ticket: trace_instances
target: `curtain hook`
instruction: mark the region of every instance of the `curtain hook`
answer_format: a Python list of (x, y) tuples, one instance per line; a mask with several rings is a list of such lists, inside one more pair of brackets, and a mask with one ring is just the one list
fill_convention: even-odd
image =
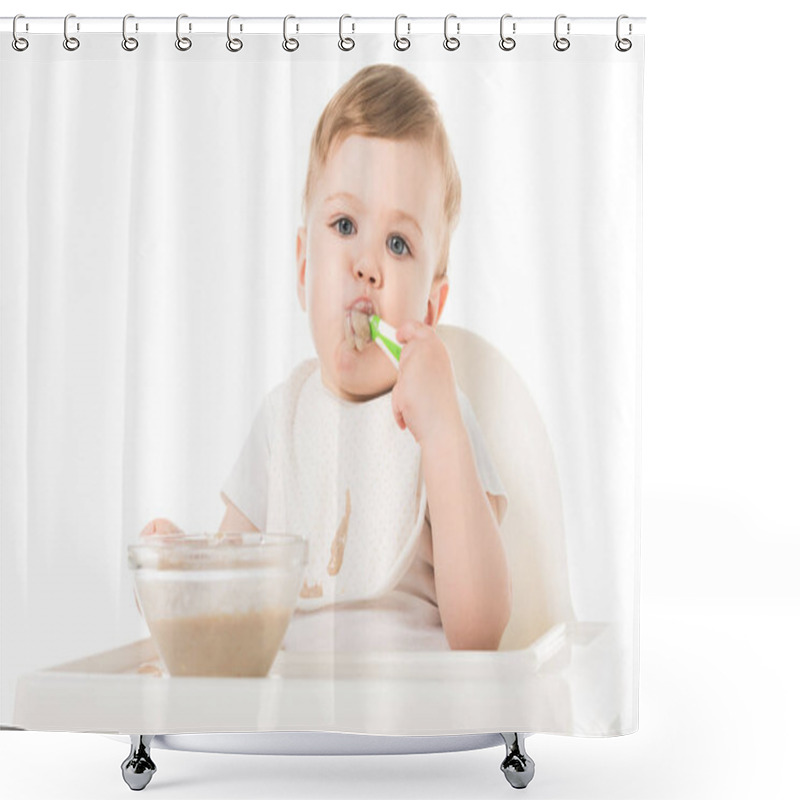
[(227, 21), (227, 37), (226, 48), (231, 52), (237, 52), (241, 50), (243, 46), (243, 43), (241, 39), (231, 37), (231, 21), (240, 18), (236, 15), (230, 15)]
[(67, 51), (76, 51), (80, 45), (80, 41), (75, 37), (68, 36), (68, 20), (77, 16), (71, 13), (65, 16), (64, 21), (64, 37), (63, 46)]
[(12, 46), (17, 52), (22, 52), (28, 48), (29, 44), (28, 40), (17, 35), (17, 20), (25, 18), (24, 15), (19, 14), (14, 17), (12, 27), (12, 33), (13, 37), (12, 42)]
[(137, 49), (139, 44), (138, 40), (136, 38), (127, 36), (127, 20), (135, 17), (131, 14), (128, 14), (123, 17), (122, 28), (122, 41), (121, 45), (124, 50), (131, 52)]
[[(553, 45), (555, 49), (561, 52), (566, 51), (570, 46), (570, 41), (565, 37), (560, 37), (558, 31), (558, 24), (560, 19), (565, 19), (568, 17), (564, 14), (560, 14), (555, 17), (554, 26), (554, 34), (555, 40)], [(567, 26), (567, 34), (570, 34), (570, 24), (568, 21)]]
[(182, 36), (180, 32), (180, 20), (184, 18), (188, 18), (188, 14), (179, 14), (176, 20), (176, 38), (175, 47), (181, 51), (186, 51), (192, 47), (192, 41), (190, 38)]
[[(516, 45), (516, 41), (511, 37), (504, 36), (504, 23), (507, 18), (512, 18), (512, 14), (504, 14), (500, 20), (500, 41), (499, 45), (502, 50), (507, 51), (513, 50)], [(512, 23), (512, 32), (515, 32), (515, 23)]]
[[(339, 40), (338, 45), (341, 50), (345, 51), (349, 51), (353, 49), (355, 45), (355, 41), (349, 37), (343, 37), (343, 21), (346, 19), (353, 19), (349, 14), (343, 14), (339, 20)], [(352, 32), (355, 32), (355, 24), (352, 22)]]
[[(399, 37), (399, 19), (407, 19), (406, 15), (402, 14), (395, 17), (395, 24), (394, 28), (395, 34), (394, 48), (400, 51), (408, 50), (411, 45), (410, 39), (406, 37)], [(410, 35), (410, 23), (407, 22), (408, 32)]]
[[(626, 15), (621, 15), (617, 18), (616, 25), (616, 39), (615, 46), (618, 51), (622, 52), (626, 52), (630, 50), (632, 46), (632, 43), (630, 39), (620, 37), (620, 26), (621, 20), (630, 18)], [(632, 26), (629, 22), (628, 29), (629, 36), (632, 32)]]
[[(457, 18), (455, 14), (449, 14), (445, 17), (444, 24), (444, 38), (443, 47), (449, 51), (454, 51), (458, 49), (460, 45), (460, 40), (456, 37), (450, 37), (448, 34), (448, 23), (450, 19)], [(460, 31), (460, 23), (457, 22), (456, 31), (458, 34)]]
[[(291, 15), (287, 15), (284, 19), (283, 28), (283, 38), (284, 40), (282, 44), (283, 49), (289, 52), (295, 52), (299, 47), (299, 41), (295, 38), (287, 38), (287, 24), (289, 19), (295, 19), (297, 18)], [(299, 31), (299, 25), (295, 27)]]

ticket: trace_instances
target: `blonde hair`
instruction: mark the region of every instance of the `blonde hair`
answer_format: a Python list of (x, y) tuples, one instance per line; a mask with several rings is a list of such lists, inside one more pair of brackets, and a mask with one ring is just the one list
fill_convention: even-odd
[(376, 64), (363, 68), (336, 92), (321, 114), (312, 138), (308, 168), (302, 202), (302, 215), (306, 218), (310, 198), (317, 179), (333, 149), (349, 135), (353, 134), (399, 141), (412, 141), (430, 145), (441, 163), (444, 180), (444, 214), (445, 232), (438, 257), (436, 276), (445, 274), (448, 262), (450, 237), (458, 222), (461, 198), (461, 181), (438, 108), (431, 94), (418, 78), (401, 67), (387, 64)]

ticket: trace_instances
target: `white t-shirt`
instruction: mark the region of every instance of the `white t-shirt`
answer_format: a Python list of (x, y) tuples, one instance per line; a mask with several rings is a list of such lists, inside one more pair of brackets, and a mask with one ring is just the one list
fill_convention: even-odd
[[(282, 645), (288, 651), (448, 650), (436, 600), (431, 533), (418, 447), (409, 431), (400, 431), (393, 418), (390, 393), (363, 403), (350, 403), (333, 394), (323, 385), (317, 360), (300, 363), (287, 380), (265, 396), (235, 466), (222, 487), (223, 498), (235, 505), (260, 530), (299, 532), (309, 540), (309, 563), (296, 610)], [(458, 389), (459, 406), (472, 445), (478, 472), (485, 491), (500, 498), (501, 519), (506, 505), (505, 492), (466, 396)], [(336, 559), (333, 555), (337, 539), (341, 546)]]

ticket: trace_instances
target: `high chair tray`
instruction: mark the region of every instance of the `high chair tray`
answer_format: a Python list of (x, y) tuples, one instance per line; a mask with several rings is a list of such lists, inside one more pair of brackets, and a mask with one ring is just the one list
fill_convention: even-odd
[[(157, 652), (149, 638), (79, 660), (22, 675), (17, 684), (14, 725), (26, 729), (130, 734), (315, 730), (410, 736), (494, 732), (506, 730), (571, 731), (589, 736), (607, 730), (624, 702), (619, 693), (618, 632), (606, 623), (571, 623), (557, 625), (524, 650), (483, 651), (336, 653), (297, 653), (280, 651), (267, 678), (168, 677), (160, 673)], [(576, 719), (590, 720), (596, 729), (576, 730)], [(572, 711), (580, 704), (580, 717)]]

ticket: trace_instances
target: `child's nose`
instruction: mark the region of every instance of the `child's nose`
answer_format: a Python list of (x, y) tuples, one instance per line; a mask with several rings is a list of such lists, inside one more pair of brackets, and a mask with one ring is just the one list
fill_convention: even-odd
[(378, 287), (380, 284), (380, 270), (377, 263), (374, 260), (365, 258), (358, 261), (354, 266), (354, 274), (358, 280), (367, 282), (372, 286)]

